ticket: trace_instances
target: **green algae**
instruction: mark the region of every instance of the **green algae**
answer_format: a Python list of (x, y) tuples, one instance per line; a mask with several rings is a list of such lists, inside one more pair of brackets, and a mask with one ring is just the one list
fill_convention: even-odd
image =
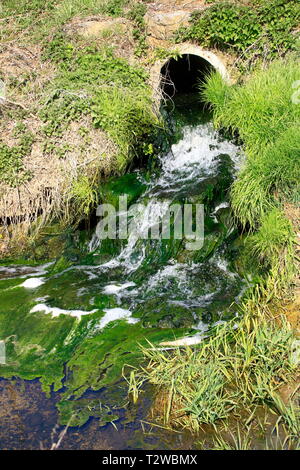
[[(79, 320), (68, 315), (60, 315), (55, 318), (43, 312), (30, 313), (31, 308), (36, 304), (34, 300), (37, 295), (42, 295), (44, 291), (48, 293), (47, 304), (51, 304), (51, 298), (55, 300), (55, 305), (65, 309), (87, 308), (87, 301), (80, 298), (75, 301), (71, 290), (66, 288), (70, 285), (70, 274), (60, 276), (58, 284), (56, 277), (48, 280), (47, 286), (43, 285), (37, 289), (27, 289), (13, 286), (17, 279), (1, 281), (0, 286), (6, 286), (1, 291), (0, 314), (0, 338), (6, 341), (7, 363), (0, 366), (0, 375), (5, 378), (18, 377), (29, 380), (39, 378), (45, 392), (50, 393), (51, 389), (57, 391), (63, 389), (62, 398), (65, 402), (70, 397), (80, 398), (88, 389), (97, 390), (114, 383), (120, 379), (125, 364), (137, 365), (141, 358), (139, 344), (146, 345), (148, 340), (154, 343), (166, 339), (172, 339), (184, 334), (186, 330), (156, 329), (145, 330), (140, 324), (129, 325), (124, 321), (113, 322), (101, 330), (98, 325), (104, 313), (101, 309), (116, 306), (114, 299), (99, 293), (93, 300), (93, 307), (100, 308), (97, 312), (86, 315)], [(73, 282), (81, 274), (76, 272), (75, 279), (71, 277)], [(61, 295), (55, 295), (55, 291), (60, 291)]]
[(118, 178), (111, 179), (105, 183), (101, 183), (100, 192), (101, 198), (103, 202), (111, 204), (116, 208), (118, 208), (119, 201), (119, 197), (125, 195), (127, 196), (127, 201), (128, 205), (130, 205), (137, 200), (140, 195), (145, 191), (146, 187), (145, 183), (142, 182), (140, 173), (128, 173)]
[[(103, 240), (100, 247), (90, 253), (87, 248), (90, 237), (89, 230), (66, 230), (63, 234), (49, 228), (45, 240), (58, 240), (62, 247), (54, 263), (44, 277), (45, 283), (34, 289), (24, 289), (21, 278), (0, 280), (0, 340), (6, 341), (7, 363), (0, 366), (0, 376), (10, 378), (15, 376), (25, 379), (39, 378), (45, 391), (49, 394), (53, 391), (58, 392), (58, 407), (61, 425), (82, 426), (91, 416), (98, 417), (100, 426), (118, 420), (118, 414), (115, 410), (126, 405), (127, 388), (119, 384), (128, 367), (138, 366), (143, 360), (141, 346), (157, 345), (162, 341), (178, 339), (187, 334), (195, 334), (195, 326), (201, 321), (210, 324), (219, 320), (221, 311), (224, 318), (231, 318), (234, 313), (230, 306), (234, 297), (239, 293), (241, 285), (239, 280), (228, 278), (212, 261), (214, 254), (224, 251), (231, 252), (228, 248), (232, 241), (230, 217), (218, 212), (216, 219), (211, 215), (216, 203), (224, 201), (232, 178), (229, 157), (223, 154), (220, 158), (217, 175), (207, 179), (203, 185), (196, 181), (187, 193), (179, 194), (176, 202), (181, 205), (186, 202), (205, 203), (205, 241), (201, 250), (193, 252), (186, 250), (184, 240), (138, 240), (133, 255), (138, 257), (138, 252), (144, 251), (145, 256), (139, 268), (129, 273), (117, 264), (108, 270), (101, 271), (98, 266), (117, 257), (125, 246), (125, 240)], [(151, 176), (137, 171), (102, 183), (99, 189), (102, 202), (113, 204), (117, 209), (119, 197), (126, 194), (129, 206), (137, 201), (148, 202), (147, 195), (143, 196)], [(172, 135), (167, 145), (180, 139), (182, 126), (205, 122), (209, 119), (191, 104), (190, 111), (185, 115), (176, 111), (172, 119)], [(182, 263), (188, 266), (187, 287), (184, 296), (180, 287), (180, 272), (153, 285), (147, 283), (167, 266), (171, 266)], [(121, 307), (133, 312), (130, 324), (124, 319), (110, 322), (103, 329), (100, 322), (107, 310)], [(104, 288), (113, 283), (117, 288), (125, 282), (131, 282), (135, 287), (129, 287), (120, 301), (118, 295), (108, 295)], [(40, 302), (50, 308), (62, 309), (65, 313), (55, 317), (43, 311), (30, 312)], [(110, 391), (104, 399), (87, 398), (86, 394), (105, 390), (108, 386)], [(214, 302), (209, 307), (193, 301), (208, 295), (214, 296)], [(78, 319), (71, 315), (75, 309), (88, 313)], [(159, 171), (159, 162), (153, 158), (154, 171)], [(138, 290), (138, 296), (134, 296), (134, 290)], [(199, 263), (198, 267), (193, 267), (193, 263)]]
[(99, 426), (104, 426), (108, 424), (118, 420), (119, 416), (113, 413), (110, 408), (99, 400), (86, 399), (77, 400), (61, 401), (58, 405), (60, 420), (61, 425), (67, 425), (72, 427), (77, 426), (81, 426), (85, 424), (89, 419), (91, 417), (97, 418), (99, 421)]
[(110, 324), (100, 333), (91, 338), (86, 338), (79, 346), (73, 356), (67, 365), (67, 378), (64, 384), (67, 389), (64, 395), (67, 398), (78, 398), (84, 394), (87, 390), (98, 390), (116, 382), (122, 375), (123, 368), (127, 365), (134, 366), (138, 364), (142, 359), (142, 355), (140, 345), (147, 346), (149, 341), (154, 344), (167, 339), (174, 339), (183, 335), (187, 330), (180, 329), (176, 330), (170, 329), (165, 330), (159, 329), (153, 329), (147, 330), (138, 324), (133, 325), (129, 325), (121, 321), (116, 325)]

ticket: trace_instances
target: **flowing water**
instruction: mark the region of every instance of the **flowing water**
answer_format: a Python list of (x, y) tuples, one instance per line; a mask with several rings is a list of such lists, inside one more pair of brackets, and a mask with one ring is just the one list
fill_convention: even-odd
[[(151, 390), (146, 392), (144, 398), (135, 406), (128, 404), (126, 383), (121, 376), (141, 361), (139, 344), (170, 342), (183, 337), (187, 345), (199, 342), (212, 331), (214, 326), (236, 315), (236, 304), (245, 286), (235, 269), (237, 235), (232, 225), (227, 199), (228, 190), (242, 159), (240, 148), (216, 131), (208, 118), (200, 113), (197, 105), (186, 106), (183, 113), (178, 107), (171, 116), (172, 139), (169, 149), (158, 158), (152, 172), (139, 170), (103, 184), (100, 189), (103, 201), (112, 204), (118, 213), (118, 197), (126, 195), (129, 205), (128, 214), (132, 223), (128, 240), (100, 240), (100, 221), (89, 241), (77, 234), (77, 246), (81, 246), (81, 255), (69, 248), (57, 262), (34, 267), (12, 265), (0, 267), (0, 339), (6, 342), (6, 364), (0, 365), (2, 395), (3, 409), (14, 418), (5, 421), (5, 429), (0, 427), (0, 448), (49, 447), (59, 440), (63, 424), (71, 426), (61, 440), (60, 448), (165, 448), (183, 445), (184, 438), (156, 432), (150, 436), (141, 434), (140, 420), (146, 419), (151, 402)], [(157, 224), (158, 216), (163, 216), (172, 202), (182, 207), (184, 203), (204, 204), (204, 246), (197, 250), (187, 250), (186, 239), (145, 238)], [(40, 391), (40, 382), (47, 395)], [(18, 418), (22, 428), (16, 425)], [(22, 378), (11, 381), (14, 376)]]

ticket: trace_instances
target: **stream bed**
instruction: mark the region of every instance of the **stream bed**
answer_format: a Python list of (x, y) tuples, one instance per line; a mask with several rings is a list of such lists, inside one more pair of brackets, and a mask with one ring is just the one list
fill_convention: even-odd
[[(88, 240), (78, 234), (74, 237), (82, 248), (80, 257), (64, 254), (57, 260), (40, 266), (0, 265), (0, 340), (5, 343), (6, 358), (0, 369), (1, 412), (0, 449), (49, 448), (56, 444), (60, 448), (80, 449), (191, 448), (189, 434), (164, 431), (141, 423), (147, 421), (154, 391), (148, 386), (137, 404), (133, 405), (127, 397), (127, 384), (123, 377), (142, 361), (140, 346), (168, 344), (184, 337), (186, 344), (195, 344), (213, 332), (213, 327), (237, 315), (237, 303), (247, 284), (236, 271), (236, 259), (238, 255), (237, 233), (232, 223), (228, 199), (228, 191), (242, 160), (240, 148), (215, 130), (209, 116), (201, 111), (197, 101), (181, 107), (182, 99), (168, 115), (171, 136), (168, 149), (157, 158), (152, 173), (139, 169), (103, 183), (100, 188), (101, 200), (115, 208), (116, 214), (120, 216), (119, 197), (127, 197), (129, 219), (132, 223), (128, 239), (101, 239), (101, 220)], [(175, 220), (171, 221), (171, 234), (169, 238), (147, 237), (159, 218), (166, 213), (171, 203), (181, 208), (186, 204), (203, 204), (204, 243), (200, 249), (187, 249), (187, 239), (174, 237)]]

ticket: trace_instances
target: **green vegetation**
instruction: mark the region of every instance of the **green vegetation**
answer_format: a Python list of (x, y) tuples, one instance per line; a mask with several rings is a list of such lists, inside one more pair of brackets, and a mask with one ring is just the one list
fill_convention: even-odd
[(13, 188), (25, 183), (30, 180), (31, 176), (30, 172), (24, 168), (23, 161), (24, 157), (30, 154), (34, 138), (30, 133), (26, 133), (20, 137), (18, 145), (9, 146), (0, 142), (0, 182), (8, 185)]
[(297, 34), (293, 34), (299, 25), (300, 17), (300, 6), (298, 0), (254, 0), (250, 4), (244, 5), (238, 2), (224, 1), (218, 2), (203, 11), (194, 13), (189, 27), (183, 27), (177, 32), (176, 41), (181, 42), (187, 40), (192, 40), (203, 46), (216, 48), (229, 51), (240, 56), (247, 65), (251, 65), (258, 59), (271, 60), (290, 50), (295, 50), (299, 45)]
[(128, 155), (132, 155), (133, 150), (140, 151), (140, 156), (144, 149), (146, 150), (147, 139), (149, 142), (149, 147), (154, 136), (154, 124), (158, 122), (156, 117), (151, 107), (152, 103), (148, 93), (134, 89), (128, 91), (116, 89), (104, 88), (98, 93), (96, 103), (92, 109), (95, 126), (98, 126), (107, 131), (110, 136), (118, 146), (119, 150), (120, 168), (122, 169), (128, 158)]
[[(3, 69), (7, 95), (3, 107), (4, 118), (1, 128), (6, 140), (0, 146), (0, 181), (3, 185), (3, 193), (8, 195), (12, 218), (19, 212), (19, 200), (24, 200), (23, 210), (26, 218), (30, 219), (28, 198), (30, 193), (30, 211), (38, 213), (43, 205), (43, 214), (38, 223), (30, 226), (32, 239), (34, 239), (43, 226), (58, 217), (63, 223), (79, 223), (83, 218), (87, 218), (97, 202), (100, 176), (124, 172), (132, 159), (137, 156), (142, 158), (144, 154), (152, 156), (155, 152), (152, 142), (160, 122), (154, 111), (146, 68), (141, 64), (129, 63), (128, 55), (141, 55), (145, 49), (145, 5), (140, 2), (119, 0), (69, 0), (48, 2), (37, 0), (33, 2), (4, 2), (1, 14), (1, 22), (6, 25), (0, 36), (4, 43), (9, 43), (12, 37), (19, 37), (21, 59), (26, 70), (21, 73)], [(109, 17), (123, 16), (129, 20), (133, 30), (133, 45), (131, 29), (129, 27), (127, 50), (123, 51), (123, 29), (113, 31), (115, 42), (109, 47), (105, 38), (100, 35), (98, 40), (71, 33), (62, 26), (77, 16), (86, 16), (92, 14), (108, 15), (108, 28), (112, 28)], [(39, 183), (39, 167), (43, 168), (43, 161), (51, 166), (49, 188), (53, 187), (56, 171), (60, 189), (41, 194)], [(11, 123), (17, 120), (25, 127), (31, 120), (32, 138), (28, 130), (19, 135), (19, 141), (11, 139)], [(39, 48), (37, 56), (26, 57), (23, 46)], [(35, 165), (34, 158), (36, 153), (40, 154), (40, 165)], [(13, 237), (6, 243), (13, 249)], [(30, 179), (32, 184), (29, 194), (27, 184)], [(26, 237), (22, 243), (17, 243), (21, 250)], [(18, 187), (19, 197), (13, 190)]]
[(38, 39), (49, 35), (49, 30), (59, 28), (76, 16), (82, 17), (90, 15), (102, 14), (117, 17), (125, 14), (124, 8), (128, 5), (128, 0), (64, 0), (60, 1), (54, 0), (36, 0), (28, 2), (27, 0), (3, 0), (1, 15), (4, 20), (7, 19), (8, 27), (0, 33), (0, 39), (7, 39), (20, 31), (23, 35)]
[[(88, 400), (84, 402), (74, 400), (80, 399), (87, 389), (98, 390), (117, 383), (122, 375), (123, 368), (127, 364), (137, 365), (141, 358), (140, 344), (146, 346), (145, 330), (140, 324), (130, 325), (124, 321), (112, 322), (103, 329), (99, 327), (99, 323), (104, 314), (103, 309), (117, 306), (113, 298), (99, 292), (93, 300), (93, 306), (89, 302), (89, 296), (77, 297), (78, 281), (82, 287), (93, 286), (86, 275), (76, 271), (72, 273), (67, 271), (56, 278), (48, 279), (46, 290), (42, 285), (39, 292), (25, 289), (11, 280), (1, 280), (0, 324), (1, 338), (6, 338), (7, 364), (0, 366), (0, 376), (10, 378), (16, 376), (29, 380), (39, 377), (44, 391), (50, 394), (50, 390), (60, 391), (59, 409), (61, 414), (61, 423), (67, 424), (74, 411), (74, 416), (69, 424), (73, 426), (83, 424), (90, 415), (101, 418), (101, 426), (113, 420), (110, 414), (105, 422), (107, 408), (93, 410), (93, 401)], [(46, 295), (54, 299), (61, 308), (71, 311), (73, 309), (96, 310), (78, 320), (66, 313), (54, 318), (44, 312), (29, 312), (36, 303), (36, 295)], [(171, 337), (181, 336), (186, 330), (180, 329), (174, 330), (153, 327), (146, 335), (155, 343)], [(126, 399), (127, 391), (124, 383), (123, 391), (118, 387), (118, 408), (122, 407)], [(69, 266), (62, 261), (53, 268), (53, 274)], [(65, 376), (65, 367), (69, 371)], [(76, 286), (74, 291), (72, 285)]]
[[(152, 347), (142, 349), (148, 365), (132, 371), (129, 383), (129, 392), (136, 401), (145, 381), (157, 386), (157, 401), (152, 412), (158, 416), (159, 425), (175, 428), (187, 428), (199, 434), (208, 426), (214, 437), (211, 443), (199, 442), (200, 447), (231, 449), (269, 448), (273, 445), (277, 448), (299, 448), (300, 410), (292, 393), (287, 400), (282, 398), (281, 391), (284, 384), (291, 383), (299, 372), (299, 362), (293, 359), (293, 349), (297, 336), (284, 316), (280, 317), (280, 310), (274, 299), (282, 300), (295, 279), (297, 265), (295, 247), (297, 220), (287, 218), (286, 208), (299, 200), (300, 158), (300, 108), (293, 99), (294, 85), (299, 79), (299, 64), (297, 56), (291, 54), (284, 58), (275, 60), (266, 67), (260, 67), (235, 85), (226, 84), (218, 74), (212, 74), (201, 88), (201, 96), (212, 108), (215, 125), (230, 133), (244, 146), (245, 161), (232, 187), (230, 196), (232, 211), (238, 225), (243, 231), (243, 255), (239, 261), (245, 262), (244, 272), (254, 272), (256, 284), (244, 297), (244, 303), (237, 308), (242, 319), (232, 320), (210, 332), (210, 336), (198, 346), (175, 348), (171, 352)], [(276, 444), (272, 440), (272, 432), (278, 432)], [(259, 414), (263, 408), (264, 418), (260, 423)], [(257, 432), (264, 442), (257, 443)], [(269, 419), (273, 424), (272, 428), (267, 427)], [(240, 429), (241, 420), (243, 424), (243, 433)]]
[(144, 55), (148, 48), (146, 41), (146, 37), (147, 37), (145, 20), (144, 19), (147, 9), (146, 5), (142, 1), (138, 1), (135, 3), (131, 4), (131, 7), (128, 13), (128, 18), (133, 21), (135, 26), (133, 32), (133, 38), (137, 41), (137, 45), (135, 51), (136, 56), (140, 57), (140, 56)]
[(165, 426), (187, 428), (199, 433), (203, 424), (223, 425), (232, 415), (239, 416), (242, 412), (243, 418), (250, 428), (255, 409), (259, 406), (266, 405), (280, 415), (288, 428), (287, 435), (292, 444), (299, 436), (300, 425), (299, 412), (292, 403), (288, 404), (283, 403), (278, 392), (281, 386), (293, 378), (299, 367), (292, 359), (292, 347), (295, 335), (283, 316), (279, 325), (260, 314), (256, 317), (251, 314), (238, 321), (234, 319), (218, 327), (211, 334), (210, 338), (194, 348), (180, 348), (170, 351), (159, 350), (152, 346), (143, 349), (144, 356), (148, 363), (147, 368), (137, 369), (132, 372), (129, 393), (134, 393), (136, 399), (145, 380), (157, 386), (157, 395), (160, 417)]
[(85, 174), (76, 180), (72, 186), (70, 195), (73, 205), (77, 208), (75, 209), (78, 214), (82, 214), (88, 216), (93, 208), (96, 207), (99, 200), (99, 195), (96, 189), (97, 183), (98, 183), (97, 179), (93, 183)]
[(249, 256), (259, 260), (263, 264), (269, 267), (274, 266), (278, 261), (284, 248), (286, 248), (290, 253), (293, 253), (293, 242), (294, 240), (292, 226), (290, 223), (279, 209), (272, 209), (269, 213), (264, 216), (258, 231), (248, 238), (246, 242), (246, 247), (249, 251)]
[[(105, 387), (116, 386), (123, 374), (128, 381), (129, 391), (135, 402), (146, 380), (158, 388), (156, 412), (160, 414), (160, 426), (186, 428), (198, 433), (203, 425), (219, 430), (224, 426), (230, 429), (232, 420), (245, 424), (242, 433), (238, 427), (230, 441), (221, 433), (215, 433), (214, 448), (242, 449), (253, 447), (253, 430), (259, 420), (257, 410), (263, 408), (268, 420), (275, 416), (274, 428), (285, 427), (283, 447), (297, 448), (300, 430), (300, 414), (292, 394), (286, 401), (281, 396), (281, 389), (300, 373), (295, 353), (295, 334), (280, 313), (283, 311), (269, 302), (289, 287), (296, 271), (295, 224), (286, 217), (286, 205), (300, 203), (300, 105), (291, 100), (299, 79), (299, 60), (294, 52), (299, 47), (300, 8), (298, 0), (255, 0), (241, 3), (236, 1), (206, 2), (212, 5), (193, 15), (189, 26), (176, 32), (175, 42), (190, 41), (231, 54), (239, 71), (250, 71), (236, 85), (229, 86), (217, 74), (212, 74), (200, 92), (213, 111), (215, 125), (232, 135), (244, 146), (245, 163), (231, 189), (231, 207), (237, 226), (243, 233), (240, 242), (244, 249), (238, 266), (245, 273), (253, 273), (253, 288), (240, 306), (231, 303), (231, 295), (240, 292), (240, 281), (233, 277), (229, 290), (219, 268), (211, 267), (207, 261), (227, 244), (230, 258), (236, 250), (226, 217), (230, 218), (228, 208), (216, 223), (208, 216), (205, 219), (205, 246), (193, 257), (182, 250), (182, 241), (144, 244), (147, 255), (139, 273), (129, 276), (139, 288), (144, 278), (149, 277), (169, 260), (176, 259), (183, 263), (205, 263), (205, 282), (202, 270), (192, 272), (191, 296), (205, 296), (209, 284), (211, 291), (222, 291), (222, 296), (208, 309), (195, 306), (193, 313), (183, 305), (169, 304), (169, 292), (142, 298), (135, 308), (134, 319), (139, 318), (139, 323), (128, 324), (123, 320), (99, 327), (107, 309), (119, 307), (116, 297), (105, 293), (105, 284), (124, 275), (117, 265), (110, 279), (107, 273), (97, 276), (87, 268), (103, 261), (110, 261), (122, 245), (110, 240), (102, 242), (101, 252), (82, 255), (88, 240), (87, 230), (74, 233), (73, 226), (87, 219), (101, 198), (115, 204), (120, 194), (128, 194), (130, 203), (135, 201), (146, 186), (133, 174), (124, 176), (126, 170), (137, 155), (140, 158), (157, 155), (155, 143), (162, 121), (154, 112), (147, 68), (151, 62), (179, 56), (175, 48), (173, 52), (157, 47), (144, 62), (139, 59), (147, 53), (145, 14), (145, 1), (133, 0), (2, 0), (0, 40), (5, 54), (12, 54), (5, 78), (9, 100), (1, 108), (3, 140), (0, 145), (0, 193), (17, 195), (13, 201), (19, 212), (20, 190), (29, 193), (29, 221), (33, 214), (41, 213), (39, 192), (36, 207), (27, 184), (37, 175), (27, 167), (35, 152), (51, 161), (65, 164), (65, 180), (61, 180), (61, 195), (45, 191), (57, 223), (45, 228), (45, 223), (52, 219), (43, 214), (30, 228), (32, 237), (37, 226), (41, 236), (31, 255), (40, 258), (60, 254), (44, 284), (31, 291), (20, 286), (21, 278), (1, 280), (0, 338), (6, 338), (8, 364), (0, 365), (0, 376), (9, 378), (16, 376), (27, 379), (39, 377), (45, 392), (60, 391), (58, 404), (61, 425), (82, 426), (93, 415), (101, 426), (119, 419), (109, 401), (115, 401), (120, 408), (128, 401), (126, 383), (118, 383), (117, 398), (110, 397), (104, 407), (99, 399), (82, 398), (87, 390), (98, 391)], [(130, 46), (106, 46), (109, 38), (124, 40), (124, 29), (104, 30), (96, 40), (72, 32), (78, 19), (91, 15), (123, 16), (132, 27)], [(155, 346), (163, 340), (177, 339), (189, 333), (196, 317), (208, 323), (238, 315), (223, 325), (214, 327), (207, 338), (193, 348), (175, 348), (167, 351)], [(222, 181), (212, 180), (198, 197), (198, 202), (206, 202), (208, 213), (217, 195), (225, 196), (232, 181), (225, 155), (221, 166)], [(47, 304), (67, 311), (54, 318), (43, 310), (31, 312), (38, 299), (47, 299)], [(124, 174), (119, 180), (101, 182), (101, 175)], [(81, 308), (86, 314), (79, 320), (70, 314)], [(21, 72), (15, 68), (15, 53), (23, 68)], [(75, 164), (67, 167), (67, 157), (71, 155)], [(267, 423), (259, 428), (265, 439)], [(94, 155), (89, 155), (94, 145), (98, 144)], [(148, 366), (140, 367), (141, 361), (148, 361)]]
[(57, 35), (46, 47), (44, 57), (55, 61), (59, 67), (59, 74), (51, 85), (52, 92), (40, 114), (46, 123), (44, 131), (47, 135), (59, 135), (68, 124), (77, 120), (84, 114), (91, 114), (95, 126), (104, 129), (118, 146), (119, 150), (119, 169), (123, 169), (124, 165), (141, 142), (154, 132), (154, 128), (159, 122), (152, 110), (152, 103), (149, 88), (146, 83), (147, 75), (143, 68), (130, 66), (126, 60), (116, 57), (112, 49), (88, 46), (84, 48), (77, 48), (62, 35)]
[(293, 244), (295, 235), (290, 224), (281, 211), (285, 203), (299, 199), (300, 168), (299, 164), (300, 150), (300, 134), (299, 130), (300, 114), (300, 107), (292, 102), (293, 84), (299, 77), (299, 67), (296, 58), (292, 57), (282, 60), (274, 61), (267, 69), (255, 71), (243, 84), (229, 86), (224, 83), (219, 75), (215, 74), (208, 78), (207, 83), (202, 91), (203, 98), (213, 106), (215, 124), (237, 132), (245, 148), (246, 161), (231, 189), (231, 201), (234, 214), (240, 224), (245, 228), (259, 231), (249, 237), (246, 244), (249, 258), (253, 261), (253, 255), (264, 268), (267, 264), (274, 276), (292, 279), (294, 260)]

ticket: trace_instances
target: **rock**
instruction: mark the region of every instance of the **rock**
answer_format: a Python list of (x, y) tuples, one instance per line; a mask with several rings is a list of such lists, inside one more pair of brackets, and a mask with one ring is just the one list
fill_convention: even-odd
[(145, 16), (145, 19), (147, 27), (148, 37), (147, 39), (149, 44), (154, 47), (159, 46), (164, 47), (169, 43), (173, 36), (174, 32), (178, 30), (181, 26), (188, 26), (190, 17), (193, 12), (205, 9), (211, 6), (206, 4), (204, 0), (194, 0), (190, 1), (184, 0), (161, 0), (159, 3), (150, 4), (147, 12)]
[(145, 19), (147, 26), (148, 35), (153, 39), (167, 41), (179, 27), (187, 25), (190, 16), (190, 12), (185, 10), (178, 10), (174, 12), (166, 12), (160, 11), (158, 12), (150, 11), (146, 14)]

